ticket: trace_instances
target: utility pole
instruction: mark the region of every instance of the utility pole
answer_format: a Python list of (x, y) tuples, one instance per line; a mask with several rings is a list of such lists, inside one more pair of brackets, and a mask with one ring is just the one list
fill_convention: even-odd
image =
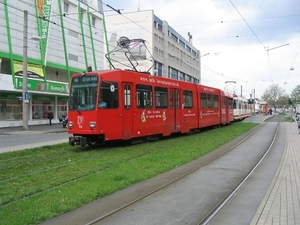
[(28, 32), (28, 11), (26, 10), (24, 10), (24, 21), (23, 40), (23, 85), (22, 83), (23, 89), (23, 111), (22, 116), (23, 114), (23, 130), (28, 130), (28, 121), (29, 99), (28, 89), (27, 78), (28, 74), (27, 73), (27, 52), (28, 36), (27, 38)]

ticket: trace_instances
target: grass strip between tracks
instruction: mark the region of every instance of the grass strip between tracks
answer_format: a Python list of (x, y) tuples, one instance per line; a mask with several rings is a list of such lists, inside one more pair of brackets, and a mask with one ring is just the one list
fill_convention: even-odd
[(62, 144), (8, 153), (0, 154), (0, 218), (1, 224), (35, 224), (79, 207), (92, 201), (133, 184), (170, 170), (201, 156), (217, 148), (249, 130), (258, 124), (242, 122), (196, 134), (181, 136), (138, 145), (122, 146), (107, 146), (96, 149), (76, 147), (72, 147), (67, 144)]

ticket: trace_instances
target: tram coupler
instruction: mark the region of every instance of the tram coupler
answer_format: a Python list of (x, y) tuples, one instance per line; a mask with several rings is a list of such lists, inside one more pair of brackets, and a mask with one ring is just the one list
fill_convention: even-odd
[(73, 146), (76, 145), (81, 145), (79, 146), (83, 147), (85, 146), (87, 142), (87, 138), (86, 137), (76, 136), (71, 136), (73, 137), (69, 137), (69, 145)]

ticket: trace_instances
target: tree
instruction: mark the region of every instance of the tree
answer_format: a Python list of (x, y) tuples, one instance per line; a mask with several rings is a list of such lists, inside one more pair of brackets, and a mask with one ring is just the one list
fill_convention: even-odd
[(270, 86), (269, 86), (263, 94), (262, 96), (262, 100), (267, 101), (270, 106), (274, 106), (275, 112), (278, 105), (279, 101), (284, 95), (283, 96), (284, 90), (281, 88), (280, 88), (278, 84), (274, 84)]
[(285, 108), (288, 104), (289, 106), (289, 97), (286, 93), (286, 95), (283, 95), (278, 98), (278, 104), (277, 102), (278, 107), (283, 108)]
[(293, 90), (291, 94), (291, 99), (294, 104), (300, 104), (300, 85), (297, 85)]

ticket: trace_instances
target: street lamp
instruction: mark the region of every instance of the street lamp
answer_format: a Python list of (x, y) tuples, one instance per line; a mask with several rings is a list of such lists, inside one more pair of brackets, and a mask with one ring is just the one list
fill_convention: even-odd
[(286, 44), (275, 47), (271, 48), (267, 48), (267, 52), (272, 50), (275, 49), (289, 45), (288, 43)]
[(200, 56), (199, 57), (199, 62), (200, 66), (199, 71), (200, 75), (199, 73), (199, 84), (201, 84), (201, 58), (206, 56), (210, 54), (211, 53), (207, 53), (205, 54), (204, 54)]
[[(23, 82), (22, 87), (23, 85), (23, 91), (22, 95), (23, 103), (22, 105), (23, 109), (22, 118), (23, 116), (23, 130), (28, 130), (29, 109), (29, 98), (30, 98), (28, 90), (28, 75), (27, 71), (28, 53), (28, 27), (28, 11), (26, 10), (24, 10), (24, 21), (23, 40)], [(33, 36), (29, 39), (38, 41), (41, 40), (41, 37), (37, 36)]]
[(23, 86), (23, 111), (23, 130), (28, 130), (28, 124), (29, 98), (28, 90), (27, 77), (27, 52), (28, 36), (27, 38), (28, 30), (28, 11), (26, 10), (24, 10), (24, 22), (23, 41)]

